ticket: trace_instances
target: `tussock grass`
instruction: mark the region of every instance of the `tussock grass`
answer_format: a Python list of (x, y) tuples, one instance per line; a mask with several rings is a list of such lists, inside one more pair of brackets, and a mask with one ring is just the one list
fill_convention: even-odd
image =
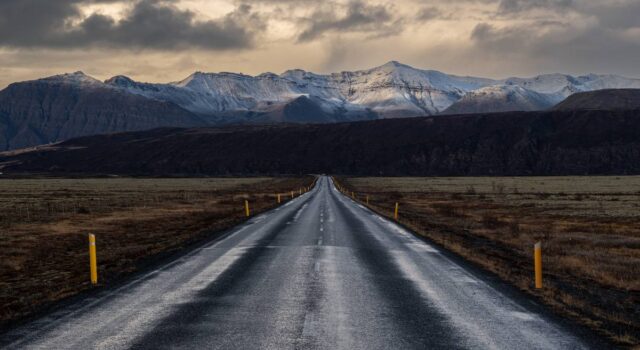
[[(556, 311), (593, 328), (618, 343), (628, 345), (640, 345), (640, 255), (640, 176), (601, 177), (566, 177), (394, 178), (342, 178), (338, 180), (350, 190), (371, 196), (370, 207), (379, 212), (391, 217), (394, 202), (401, 202), (400, 218), (403, 223), (437, 243), (492, 272), (549, 305)], [(542, 240), (545, 287), (542, 291), (533, 288), (533, 243)]]
[[(0, 179), (0, 326), (29, 315), (57, 301), (90, 288), (88, 266), (87, 233), (94, 233), (97, 238), (100, 285), (107, 285), (119, 278), (136, 271), (148, 261), (180, 249), (187, 245), (209, 237), (244, 220), (244, 199), (250, 199), (251, 213), (255, 214), (276, 206), (276, 194), (312, 184), (313, 177), (294, 178), (150, 179), (115, 178), (109, 179)], [(290, 198), (283, 196), (283, 202)]]

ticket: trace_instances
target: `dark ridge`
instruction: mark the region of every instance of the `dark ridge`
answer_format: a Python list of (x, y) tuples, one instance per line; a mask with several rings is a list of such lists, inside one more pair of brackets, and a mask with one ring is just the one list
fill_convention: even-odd
[(85, 137), (70, 140), (54, 146), (41, 147), (34, 150), (0, 154), (1, 171), (7, 174), (30, 173), (75, 174), (172, 175), (255, 175), (325, 173), (360, 175), (417, 176), (540, 175), (640, 174), (640, 111), (549, 111), (545, 112), (519, 112), (415, 118), (318, 125), (237, 126), (222, 128), (166, 129)]
[(605, 89), (587, 92), (583, 92), (572, 94), (563, 101), (556, 105), (553, 110), (563, 111), (572, 110), (640, 110), (640, 89)]

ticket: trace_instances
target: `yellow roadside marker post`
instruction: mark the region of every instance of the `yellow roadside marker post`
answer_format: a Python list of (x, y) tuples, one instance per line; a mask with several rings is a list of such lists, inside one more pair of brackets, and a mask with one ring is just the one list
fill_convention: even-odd
[(302, 188), (299, 188), (299, 195), (302, 195)]
[(399, 204), (397, 201), (395, 204), (394, 218), (397, 222), (398, 218)]
[(89, 244), (90, 266), (90, 277), (92, 285), (96, 285), (98, 281), (97, 266), (96, 240), (94, 234), (89, 234)]
[(278, 193), (277, 196), (277, 203), (280, 204), (281, 202), (281, 194)]
[(542, 261), (541, 242), (537, 242), (534, 246), (534, 254), (535, 276), (535, 288), (537, 289), (541, 289), (543, 285), (542, 284)]
[(291, 196), (292, 200), (294, 197), (294, 193), (295, 192), (291, 191)]
[(248, 200), (246, 200), (244, 201), (245, 207), (245, 211), (246, 217), (249, 217), (250, 215), (249, 203)]
[(355, 195), (353, 191), (351, 193), (352, 199), (355, 199)]

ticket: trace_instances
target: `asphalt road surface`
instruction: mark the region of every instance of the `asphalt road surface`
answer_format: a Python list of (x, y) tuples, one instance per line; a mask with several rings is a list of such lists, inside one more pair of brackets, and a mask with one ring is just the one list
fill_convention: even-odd
[(491, 281), (393, 223), (375, 214), (338, 192), (328, 177), (322, 177), (313, 190), (232, 230), (222, 238), (200, 247), (157, 269), (149, 272), (124, 285), (81, 300), (1, 336), (0, 341), (4, 348), (14, 349), (144, 349), (453, 349), (588, 349), (592, 345), (578, 336), (562, 322), (558, 322), (527, 300), (504, 292)]

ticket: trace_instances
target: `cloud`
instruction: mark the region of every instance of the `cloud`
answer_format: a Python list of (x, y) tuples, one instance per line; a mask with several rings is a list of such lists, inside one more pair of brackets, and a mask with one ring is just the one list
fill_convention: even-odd
[(427, 21), (441, 17), (443, 16), (442, 12), (439, 8), (432, 6), (427, 6), (429, 7), (424, 7), (420, 9), (417, 13), (415, 17), (416, 20), (421, 21)]
[(143, 80), (163, 82), (182, 79), (193, 71), (232, 71), (255, 74), (265, 71), (283, 71), (290, 68), (303, 68), (321, 73), (368, 68), (394, 59), (415, 66), (458, 74), (496, 77), (532, 75), (548, 72), (577, 74), (590, 73), (611, 73), (638, 77), (640, 56), (640, 0), (324, 0), (0, 0), (0, 88), (13, 81), (36, 78), (66, 71), (83, 70), (102, 79), (125, 72)]
[(344, 6), (345, 8), (344, 14), (340, 15), (335, 6), (328, 11), (321, 9), (316, 10), (307, 18), (303, 22), (307, 23), (306, 27), (298, 37), (298, 42), (309, 42), (322, 36), (326, 33), (333, 32), (347, 33), (352, 32), (369, 34), (370, 37), (380, 37), (398, 33), (402, 28), (401, 23), (394, 20), (390, 7), (385, 5), (368, 5), (361, 1), (352, 1)]
[(505, 14), (510, 14), (532, 10), (537, 9), (551, 9), (553, 10), (570, 8), (574, 4), (573, 0), (501, 0), (498, 7), (500, 13)]
[(587, 15), (595, 16), (603, 26), (610, 28), (627, 28), (640, 27), (640, 1), (634, 0), (628, 0), (626, 1), (622, 1), (610, 3), (608, 2), (598, 2), (590, 6), (584, 6), (578, 9)]
[(637, 64), (640, 60), (640, 32), (615, 30), (603, 28), (598, 20), (593, 19), (575, 23), (556, 21), (543, 21), (499, 27), (486, 23), (480, 23), (472, 31), (470, 37), (473, 43), (469, 51), (478, 56), (490, 60), (500, 60), (506, 62), (519, 61), (538, 70), (542, 67), (559, 71), (570, 69), (574, 71), (623, 74), (636, 71)]
[(220, 50), (253, 47), (255, 37), (266, 25), (261, 17), (252, 11), (250, 5), (240, 5), (234, 11), (214, 20), (196, 21), (194, 12), (177, 8), (170, 0), (140, 0), (135, 2), (120, 20), (96, 12), (85, 19), (81, 17), (79, 6), (92, 3), (118, 2), (113, 0), (1, 0), (0, 5), (0, 46), (18, 48), (22, 47), (35, 48), (66, 48), (99, 47), (145, 49), (165, 49), (198, 48)]

